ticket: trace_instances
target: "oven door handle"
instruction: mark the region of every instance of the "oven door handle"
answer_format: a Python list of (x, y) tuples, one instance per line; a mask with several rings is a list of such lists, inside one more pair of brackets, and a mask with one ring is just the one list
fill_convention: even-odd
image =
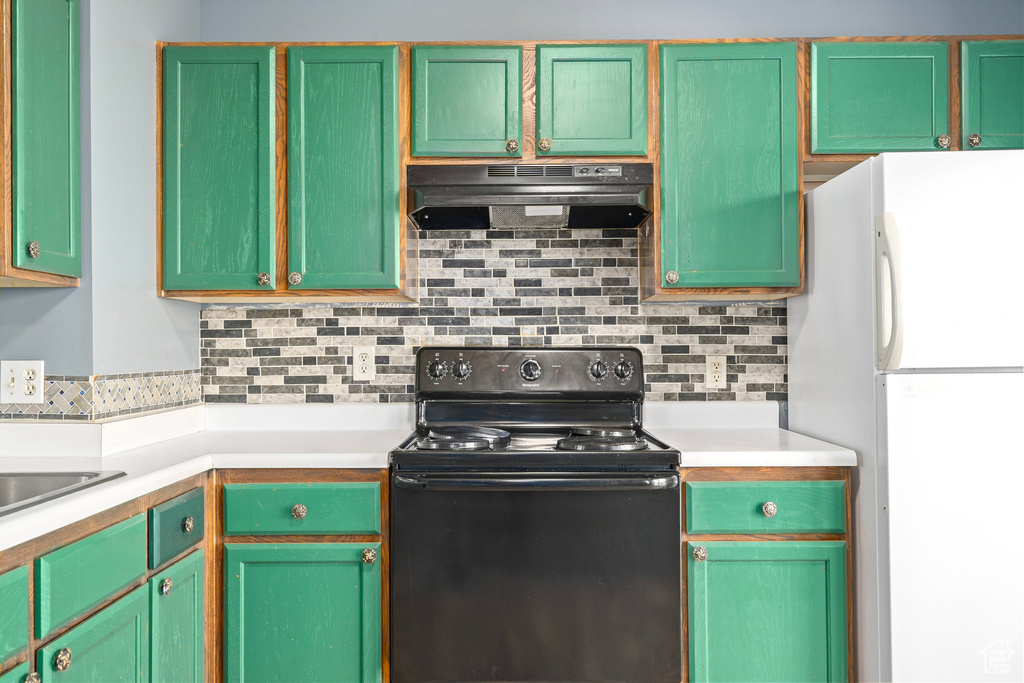
[(467, 490), (512, 491), (530, 490), (561, 491), (604, 489), (646, 491), (666, 490), (680, 487), (680, 478), (678, 473), (614, 477), (600, 476), (570, 477), (542, 474), (525, 476), (489, 475), (484, 474), (458, 477), (423, 474), (395, 474), (393, 480), (396, 487), (413, 490)]

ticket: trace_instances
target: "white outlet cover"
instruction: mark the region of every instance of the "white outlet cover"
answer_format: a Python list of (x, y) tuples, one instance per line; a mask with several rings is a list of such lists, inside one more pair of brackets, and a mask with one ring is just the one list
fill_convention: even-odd
[(727, 357), (723, 355), (707, 355), (706, 360), (705, 389), (724, 389), (728, 388), (728, 384), (726, 376), (727, 368)]
[[(353, 347), (353, 380), (358, 381), (371, 381), (376, 379), (375, 352), (374, 347)], [(364, 357), (368, 359), (365, 363), (360, 359)]]
[(44, 403), (45, 386), (44, 363), (41, 359), (34, 361), (0, 361), (0, 403)]

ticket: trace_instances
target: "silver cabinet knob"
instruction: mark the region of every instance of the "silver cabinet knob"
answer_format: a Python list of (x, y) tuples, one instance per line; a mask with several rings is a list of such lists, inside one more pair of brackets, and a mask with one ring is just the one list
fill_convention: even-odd
[(291, 515), (296, 519), (302, 519), (306, 517), (307, 513), (307, 509), (305, 505), (300, 503), (294, 505), (291, 509)]
[(552, 149), (552, 139), (544, 137), (540, 139), (537, 146), (540, 151), (546, 152)]
[(294, 286), (299, 285), (302, 281), (303, 277), (301, 273), (292, 271), (288, 276), (288, 280), (289, 284)]
[(191, 533), (194, 528), (194, 518), (191, 516), (187, 516), (182, 522), (182, 529), (184, 533)]
[(264, 272), (257, 275), (256, 281), (258, 286), (266, 286), (270, 284), (270, 277), (269, 273)]
[(505, 148), (508, 153), (514, 153), (518, 152), (519, 148), (519, 143), (517, 139), (513, 138), (506, 141)]
[(40, 674), (37, 672), (31, 672), (24, 678), (23, 683), (41, 683), (42, 680)]
[(54, 665), (58, 672), (66, 671), (70, 667), (72, 660), (72, 650), (66, 647), (59, 650), (54, 657)]
[(769, 501), (764, 503), (761, 507), (762, 512), (764, 516), (770, 518), (775, 516), (777, 512), (777, 505), (773, 502)]
[(951, 143), (951, 139), (949, 135), (943, 134), (936, 139), (936, 143), (940, 148), (947, 149), (949, 148)]
[(33, 259), (38, 258), (41, 254), (41, 249), (40, 245), (38, 241), (30, 241), (26, 246), (26, 250), (29, 257)]
[(982, 140), (981, 136), (977, 133), (973, 133), (968, 136), (968, 142), (969, 146), (973, 148), (977, 147), (981, 144)]
[(674, 284), (679, 281), (679, 277), (678, 272), (674, 271), (668, 271), (665, 276), (666, 282), (670, 284)]
[(701, 546), (693, 548), (692, 555), (695, 561), (700, 562), (706, 561), (708, 556), (708, 552), (706, 547)]
[(173, 586), (173, 581), (169, 578), (165, 578), (159, 585), (159, 590), (162, 596), (166, 596), (170, 594), (172, 590)]
[(377, 558), (377, 554), (375, 550), (371, 548), (367, 548), (362, 551), (361, 556), (362, 561), (367, 564), (373, 564)]

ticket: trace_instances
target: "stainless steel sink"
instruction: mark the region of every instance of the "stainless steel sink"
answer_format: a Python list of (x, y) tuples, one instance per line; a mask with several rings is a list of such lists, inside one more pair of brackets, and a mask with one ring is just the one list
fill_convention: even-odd
[(0, 516), (45, 502), (125, 475), (124, 471), (87, 471), (79, 472), (0, 473)]

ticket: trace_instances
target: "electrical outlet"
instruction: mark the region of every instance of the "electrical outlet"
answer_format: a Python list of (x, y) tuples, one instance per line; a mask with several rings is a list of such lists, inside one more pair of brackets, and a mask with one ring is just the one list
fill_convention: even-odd
[(371, 381), (376, 379), (375, 352), (374, 347), (353, 347), (353, 380), (358, 381)]
[(44, 362), (40, 361), (0, 361), (0, 403), (43, 403), (45, 383)]
[(705, 389), (724, 389), (728, 388), (726, 376), (726, 356), (722, 355), (707, 355), (706, 360)]

